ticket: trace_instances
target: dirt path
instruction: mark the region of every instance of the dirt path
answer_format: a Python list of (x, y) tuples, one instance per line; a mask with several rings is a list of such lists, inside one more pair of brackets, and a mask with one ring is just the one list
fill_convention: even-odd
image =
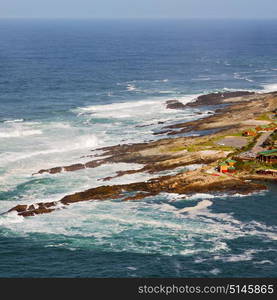
[(256, 145), (252, 148), (251, 152), (257, 154), (257, 153), (262, 151), (265, 149), (262, 146), (262, 145), (266, 140), (272, 133), (272, 131), (270, 131), (263, 133), (258, 139)]

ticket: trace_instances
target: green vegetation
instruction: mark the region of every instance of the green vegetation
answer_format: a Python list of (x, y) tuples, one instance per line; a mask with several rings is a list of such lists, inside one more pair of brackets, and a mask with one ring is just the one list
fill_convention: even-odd
[(236, 133), (231, 134), (228, 136), (233, 136), (242, 137), (243, 136), (242, 132), (238, 132)]
[(228, 134), (229, 135), (223, 135), (208, 139), (197, 144), (191, 145), (187, 147), (187, 150), (190, 152), (200, 151), (207, 150), (226, 151), (233, 151), (236, 149), (233, 147), (216, 144), (216, 142), (226, 137), (227, 136), (232, 136)]
[(234, 151), (234, 148), (232, 147), (218, 145), (216, 144), (211, 140), (211, 141), (199, 143), (197, 144), (188, 146), (187, 149), (189, 152), (193, 152), (207, 150), (227, 151)]
[(256, 120), (271, 121), (272, 120), (269, 115), (268, 113), (265, 113), (261, 115), (257, 118), (256, 119)]
[(237, 170), (241, 172), (256, 173), (257, 170), (276, 169), (277, 169), (277, 165), (272, 165), (264, 164), (256, 160), (246, 161), (239, 160), (238, 162), (237, 160), (236, 166), (235, 164)]

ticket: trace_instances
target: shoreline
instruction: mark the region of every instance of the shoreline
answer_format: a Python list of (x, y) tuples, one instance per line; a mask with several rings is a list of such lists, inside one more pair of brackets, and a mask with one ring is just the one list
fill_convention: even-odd
[[(164, 127), (162, 132), (153, 134), (166, 134), (170, 137), (154, 141), (132, 144), (118, 145), (96, 149), (104, 152), (98, 157), (94, 155), (96, 159), (67, 166), (59, 166), (48, 169), (39, 170), (34, 176), (39, 176), (44, 173), (55, 174), (63, 172), (73, 172), (88, 168), (94, 168), (107, 163), (138, 163), (143, 165), (141, 169), (120, 171), (114, 176), (100, 179), (104, 182), (116, 177), (131, 174), (145, 172), (153, 174), (199, 163), (202, 167), (192, 171), (181, 172), (173, 175), (161, 176), (147, 181), (118, 185), (105, 185), (63, 197), (58, 201), (44, 203), (40, 202), (29, 205), (20, 204), (12, 208), (7, 212), (15, 211), (20, 215), (25, 217), (48, 213), (76, 202), (95, 200), (122, 199), (122, 201), (138, 200), (164, 192), (188, 195), (199, 192), (223, 192), (247, 194), (267, 189), (265, 185), (257, 182), (267, 180), (276, 181), (277, 177), (266, 175), (260, 175), (238, 168), (235, 174), (220, 174), (215, 169), (220, 162), (228, 158), (237, 157), (243, 152), (247, 151), (257, 138), (253, 137), (243, 137), (240, 133), (264, 121), (270, 123), (271, 114), (277, 107), (277, 92), (267, 93), (257, 93), (241, 91), (236, 92), (216, 93), (200, 96), (193, 102), (183, 104), (178, 101), (165, 103), (168, 109), (184, 109), (188, 107), (197, 107), (213, 105), (219, 105), (214, 114), (197, 120), (175, 124)], [(205, 135), (181, 137), (178, 135), (190, 132), (206, 132)], [(93, 157), (93, 154), (86, 157)]]

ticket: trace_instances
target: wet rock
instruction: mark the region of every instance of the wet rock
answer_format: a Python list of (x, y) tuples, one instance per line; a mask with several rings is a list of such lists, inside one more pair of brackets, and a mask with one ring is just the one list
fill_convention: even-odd
[(18, 205), (13, 208), (9, 210), (9, 212), (12, 211), (17, 211), (18, 213), (26, 211), (26, 210), (28, 207), (28, 205)]
[(85, 165), (83, 164), (78, 163), (80, 164), (75, 164), (68, 166), (63, 167), (64, 170), (67, 171), (76, 171), (82, 169), (86, 168), (85, 167)]
[(246, 96), (255, 94), (254, 92), (242, 91), (236, 91), (232, 92), (225, 92), (211, 93), (206, 95), (202, 95), (197, 98), (196, 101), (192, 102), (186, 104), (185, 107), (194, 107), (206, 105), (217, 105), (223, 103), (222, 99), (223, 100), (230, 98)]
[(17, 211), (19, 215), (26, 217), (40, 214), (49, 213), (57, 209), (60, 209), (61, 205), (69, 205), (78, 202), (96, 200), (102, 200), (121, 199), (124, 201), (138, 200), (165, 192), (170, 193), (185, 194), (217, 192), (223, 192), (247, 194), (266, 189), (264, 185), (250, 182), (246, 182), (237, 178), (231, 178), (227, 177), (223, 179), (220, 177), (215, 177), (200, 171), (192, 171), (185, 174), (181, 174), (170, 176), (163, 176), (144, 182), (140, 182), (127, 184), (107, 186), (102, 186), (90, 189), (63, 197), (61, 200), (55, 202), (37, 203), (29, 206), (27, 205), (18, 205), (9, 211)]
[(29, 216), (33, 216), (38, 214), (42, 214), (49, 213), (57, 209), (56, 205), (58, 204), (55, 202), (48, 202), (46, 203), (38, 203), (30, 205), (31, 206), (25, 205), (18, 205), (15, 207), (9, 210), (9, 212), (14, 211), (18, 212), (18, 215), (26, 217)]
[(166, 102), (166, 108), (171, 109), (184, 109), (185, 107), (185, 105), (179, 101), (177, 100), (169, 100), (167, 101)]

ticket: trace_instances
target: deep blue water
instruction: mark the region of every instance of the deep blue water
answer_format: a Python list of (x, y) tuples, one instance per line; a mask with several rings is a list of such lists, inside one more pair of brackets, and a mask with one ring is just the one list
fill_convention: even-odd
[[(179, 99), (185, 103), (200, 94), (216, 91), (241, 90), (270, 91), (277, 89), (277, 21), (195, 21), (167, 20), (160, 21), (18, 20), (0, 20), (0, 213), (20, 203), (30, 203), (60, 199), (66, 194), (103, 184), (99, 179), (110, 175), (116, 171), (139, 167), (135, 165), (110, 165), (69, 174), (32, 176), (39, 169), (80, 161), (80, 157), (101, 146), (154, 139), (153, 133), (166, 124), (197, 118), (199, 110), (205, 113), (205, 109), (188, 109), (184, 111), (167, 110), (164, 102), (169, 99)], [(0, 217), (0, 277), (249, 277), (276, 277), (276, 236), (277, 222), (276, 185), (269, 185), (269, 192), (244, 197), (237, 196), (199, 194), (183, 199), (175, 195), (161, 195), (138, 202), (122, 203), (117, 201), (95, 202), (72, 205), (68, 209), (24, 220), (14, 215)], [(182, 208), (195, 205), (204, 200), (212, 201), (212, 205), (194, 214), (179, 213)], [(148, 179), (149, 174), (121, 178), (110, 183), (129, 182)]]

